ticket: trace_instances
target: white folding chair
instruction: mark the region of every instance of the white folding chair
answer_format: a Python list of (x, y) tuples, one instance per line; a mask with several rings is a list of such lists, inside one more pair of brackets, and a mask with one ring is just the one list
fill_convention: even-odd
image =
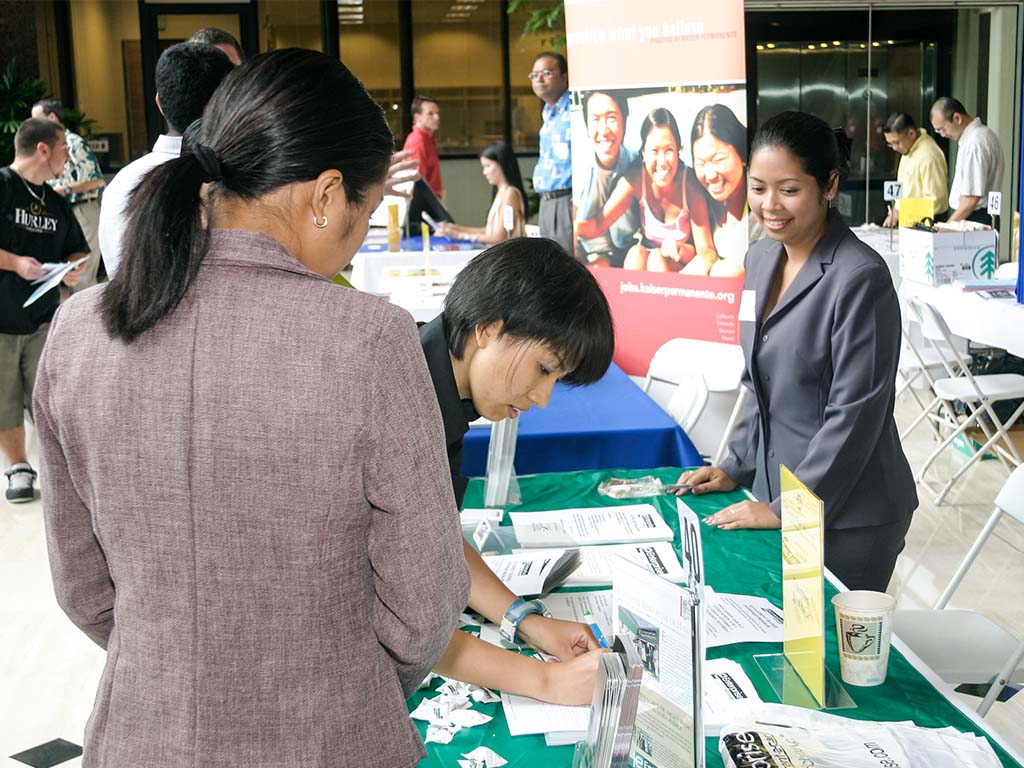
[[(914, 477), (916, 482), (923, 483), (925, 473), (943, 451), (972, 426), (980, 427), (987, 439), (951, 477), (935, 497), (935, 504), (941, 504), (949, 490), (970, 467), (988, 451), (992, 451), (1009, 470), (1021, 464), (1021, 457), (1006, 431), (1024, 412), (1024, 376), (1017, 374), (972, 375), (969, 368), (961, 366), (956, 373), (950, 364), (943, 362), (950, 377), (935, 379), (933, 387), (939, 404), (949, 433), (926, 459)], [(921, 318), (923, 335), (939, 358), (945, 361), (957, 355), (951, 333), (940, 313), (931, 304), (918, 298), (909, 298), (909, 303)], [(999, 419), (992, 407), (993, 403), (1022, 398), (1022, 403), (1005, 422)], [(953, 401), (960, 401), (968, 412), (965, 417), (959, 417), (953, 406)], [(935, 417), (940, 412), (928, 411)]]
[(697, 373), (682, 373), (674, 391), (666, 404), (665, 409), (686, 433), (692, 431), (702, 413), (708, 401), (709, 391), (703, 376)]
[(971, 611), (946, 608), (951, 597), (978, 558), (979, 554), (1004, 515), (1016, 523), (1024, 525), (1024, 467), (1018, 467), (1012, 473), (997, 496), (992, 514), (932, 609), (895, 611), (894, 631), (915, 653), (945, 681), (950, 683), (991, 684), (978, 709), (979, 714), (985, 715), (1005, 685), (1014, 679), (1024, 680), (1024, 638), (1017, 638), (984, 615)]
[[(901, 398), (908, 393), (918, 404), (920, 411), (912, 421), (898, 436), (902, 443), (924, 420), (930, 424), (936, 437), (941, 440), (943, 435), (938, 423), (946, 420), (937, 418), (933, 411), (942, 401), (934, 394), (935, 376), (941, 376), (943, 372), (952, 377), (961, 376), (961, 371), (971, 363), (971, 356), (966, 349), (966, 340), (956, 337), (955, 354), (944, 353), (929, 346), (922, 332), (923, 320), (917, 307), (902, 291), (899, 295), (903, 322), (901, 328), (902, 341), (897, 370), (897, 385), (896, 397)], [(919, 388), (930, 393), (932, 398), (926, 406), (918, 392)]]
[[(940, 401), (934, 397), (935, 378), (932, 373), (947, 369), (957, 375), (971, 363), (971, 356), (966, 352), (958, 352), (955, 357), (940, 357), (937, 352), (929, 348), (921, 349), (914, 342), (910, 333), (906, 328), (901, 329), (903, 341), (900, 352), (897, 371), (898, 386), (895, 395), (899, 399), (908, 394), (915, 400), (920, 409), (918, 415), (899, 435), (901, 442), (919, 425), (924, 421), (929, 421), (937, 437), (941, 439), (942, 435), (934, 420), (928, 418), (930, 412)], [(933, 399), (929, 405), (925, 404), (917, 392), (923, 382), (923, 390), (932, 393)]]
[[(714, 454), (714, 461), (719, 461), (726, 449), (729, 438), (744, 404), (745, 389), (739, 386), (745, 364), (740, 346), (699, 340), (676, 338), (668, 341), (660, 347), (652, 358), (642, 388), (689, 433), (705, 413), (713, 399), (715, 406), (722, 406), (722, 413), (730, 405), (729, 398), (734, 395), (736, 399), (731, 404), (731, 411), (722, 434), (714, 436), (718, 446)], [(695, 374), (703, 380), (703, 387), (691, 379)], [(713, 443), (704, 445), (709, 449)]]

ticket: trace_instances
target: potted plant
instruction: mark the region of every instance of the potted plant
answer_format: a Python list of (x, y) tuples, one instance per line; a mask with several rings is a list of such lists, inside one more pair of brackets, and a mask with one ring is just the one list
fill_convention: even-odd
[(29, 117), (32, 105), (44, 96), (47, 86), (42, 79), (31, 77), (20, 77), (17, 72), (16, 59), (12, 57), (6, 64), (0, 77), (0, 165), (8, 165), (13, 159), (14, 153), (13, 142), (15, 133), (23, 121)]

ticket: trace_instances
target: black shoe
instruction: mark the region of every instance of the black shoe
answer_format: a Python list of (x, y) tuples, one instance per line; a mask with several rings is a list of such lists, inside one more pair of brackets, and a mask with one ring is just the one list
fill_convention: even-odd
[(28, 463), (17, 463), (4, 473), (9, 481), (5, 494), (6, 500), (11, 503), (24, 503), (34, 500), (34, 484), (37, 474)]

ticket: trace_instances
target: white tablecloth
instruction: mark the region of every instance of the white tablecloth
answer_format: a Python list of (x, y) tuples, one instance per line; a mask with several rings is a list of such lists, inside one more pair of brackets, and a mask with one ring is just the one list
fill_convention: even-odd
[(479, 251), (420, 251), (416, 252), (357, 253), (353, 260), (351, 282), (358, 290), (377, 295), (388, 297), (391, 302), (409, 311), (417, 321), (427, 322), (440, 314), (444, 298), (455, 276)]
[(1004, 349), (1014, 355), (1024, 358), (1024, 305), (1018, 304), (1015, 299), (987, 299), (975, 292), (959, 290), (954, 284), (935, 287), (907, 280), (901, 283), (899, 290), (902, 296), (919, 296), (937, 308), (953, 333), (981, 345)]

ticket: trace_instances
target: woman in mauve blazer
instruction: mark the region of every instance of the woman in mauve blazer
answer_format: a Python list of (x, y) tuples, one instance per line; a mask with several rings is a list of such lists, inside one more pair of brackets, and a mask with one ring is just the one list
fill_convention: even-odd
[[(190, 768), (203, 767), (326, 768), (415, 765), (425, 753), (404, 701), (441, 657), (468, 597), (469, 581), (446, 461), (442, 423), (413, 322), (400, 308), (330, 282), (365, 238), (370, 212), (380, 202), (393, 142), (381, 110), (339, 60), (294, 48), (259, 56), (229, 74), (208, 105), (194, 151), (150, 171), (132, 197), (123, 264), (110, 284), (78, 294), (59, 311), (41, 362), (35, 396), (44, 471), (43, 494), (51, 567), (58, 602), (72, 620), (109, 653), (85, 736), (83, 765), (89, 768)], [(206, 197), (210, 233), (201, 230), (200, 194)]]
[(749, 248), (740, 314), (741, 341), (747, 363), (743, 383), (752, 395), (730, 441), (728, 455), (719, 468), (702, 468), (682, 475), (680, 481), (694, 484), (695, 494), (747, 484), (761, 502), (742, 502), (705, 519), (724, 529), (780, 526), (780, 466), (784, 465), (825, 502), (825, 564), (849, 589), (886, 589), (917, 503), (916, 489), (894, 422), (895, 379), (900, 345), (900, 312), (890, 273), (880, 256), (857, 238), (830, 206), (845, 165), (837, 138), (823, 121), (810, 115), (788, 111), (768, 121), (759, 130), (752, 145), (748, 187), (752, 211), (764, 225), (767, 237)]

